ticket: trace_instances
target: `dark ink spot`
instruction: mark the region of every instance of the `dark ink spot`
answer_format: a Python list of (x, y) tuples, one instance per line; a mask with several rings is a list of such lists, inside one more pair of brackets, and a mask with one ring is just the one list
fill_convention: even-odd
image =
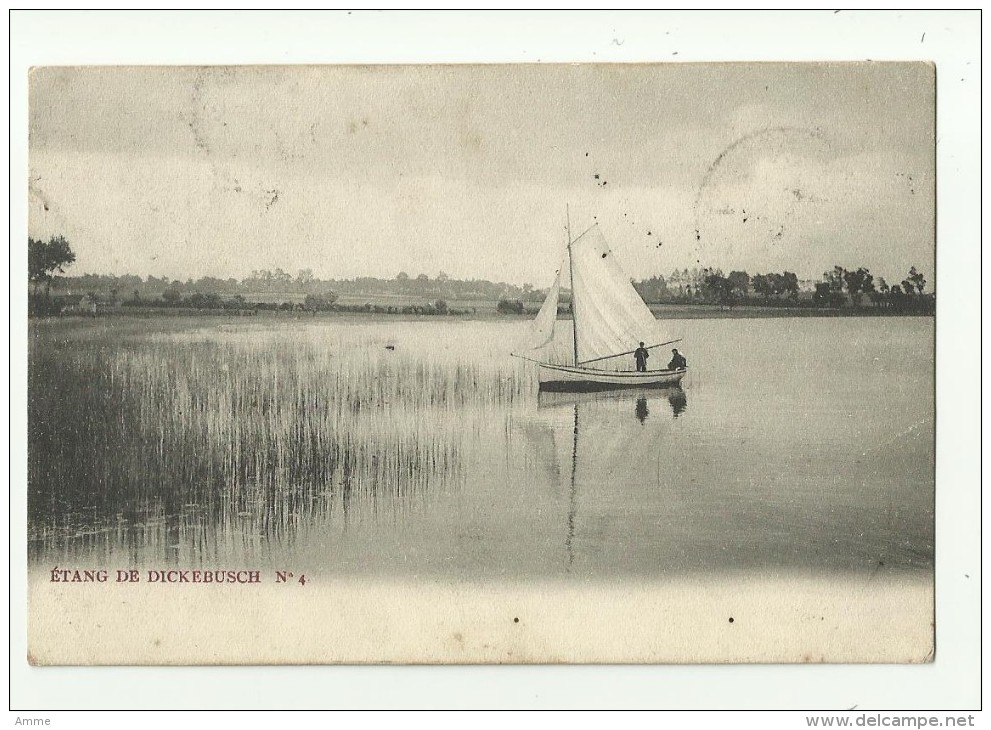
[(603, 259), (607, 257), (607, 253), (603, 253), (601, 257), (602, 259), (603, 257)]
[(513, 623), (519, 623), (519, 619), (518, 617), (514, 617), (513, 621), (515, 622)]
[(648, 236), (652, 235), (652, 233), (653, 232), (649, 231), (647, 233)]
[(734, 618), (732, 617), (729, 618), (729, 623), (734, 623)]
[(593, 178), (597, 180), (600, 179), (600, 175), (598, 174), (594, 174)]

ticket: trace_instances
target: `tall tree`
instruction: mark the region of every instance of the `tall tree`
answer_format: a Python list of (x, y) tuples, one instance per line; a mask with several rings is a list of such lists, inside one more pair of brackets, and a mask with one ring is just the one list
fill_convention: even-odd
[(765, 301), (769, 300), (769, 299), (772, 294), (772, 285), (769, 276), (771, 275), (763, 274), (755, 274), (751, 279), (751, 284), (754, 291), (757, 294), (764, 297)]
[(782, 273), (781, 284), (782, 293), (788, 295), (792, 300), (797, 300), (799, 292), (799, 283), (796, 273), (786, 271)]
[(824, 307), (829, 305), (832, 292), (828, 282), (815, 282), (815, 290), (813, 296), (813, 302), (818, 306), (822, 306)]
[(830, 291), (835, 292), (842, 292), (844, 285), (844, 278), (846, 274), (846, 270), (839, 266), (835, 266), (832, 272), (824, 272), (824, 280), (829, 286)]
[(713, 299), (722, 306), (732, 306), (734, 302), (733, 293), (733, 285), (729, 278), (725, 277), (718, 271), (713, 271), (710, 269), (704, 280), (704, 287), (709, 298)]
[(172, 305), (178, 304), (181, 299), (181, 283), (175, 279), (163, 293), (162, 297), (164, 301)]
[(67, 240), (62, 235), (52, 237), (46, 242), (28, 237), (28, 267), (29, 281), (37, 286), (44, 283), (46, 287), (46, 295), (48, 295), (56, 273), (64, 273), (65, 268), (75, 262), (76, 256)]
[(772, 295), (776, 298), (780, 296), (785, 290), (783, 275), (776, 273), (768, 273), (766, 276), (771, 296)]
[(863, 294), (874, 290), (873, 278), (868, 269), (861, 267), (854, 271), (845, 271), (843, 274), (843, 279), (849, 294), (855, 306), (859, 306), (861, 297)]
[(738, 293), (741, 298), (745, 298), (749, 292), (751, 281), (750, 276), (744, 271), (732, 271), (727, 278), (730, 283), (732, 290), (736, 293)]
[(906, 280), (914, 287), (918, 294), (922, 294), (926, 284), (925, 276), (921, 272), (917, 271), (916, 267), (912, 266), (909, 272), (909, 274)]

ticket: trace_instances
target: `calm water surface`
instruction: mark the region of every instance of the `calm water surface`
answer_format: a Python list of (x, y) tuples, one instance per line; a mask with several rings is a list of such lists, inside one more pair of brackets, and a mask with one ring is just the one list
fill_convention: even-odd
[[(34, 565), (179, 566), (274, 568), (326, 575), (466, 580), (559, 578), (580, 581), (740, 572), (757, 575), (928, 572), (933, 566), (934, 440), (933, 319), (868, 318), (668, 320), (691, 367), (682, 388), (578, 395), (538, 394), (535, 367), (507, 355), (526, 341), (528, 323), (442, 321), (342, 323), (327, 319), (240, 323), (173, 321), (40, 322), (33, 325), (30, 370), (29, 481), (29, 557)], [(559, 334), (559, 353), (566, 352), (571, 330)]]

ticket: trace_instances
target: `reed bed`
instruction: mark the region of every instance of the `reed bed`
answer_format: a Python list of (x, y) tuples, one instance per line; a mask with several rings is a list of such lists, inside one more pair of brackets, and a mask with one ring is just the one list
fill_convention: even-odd
[(429, 509), (430, 500), (460, 487), (480, 432), (507, 407), (533, 397), (533, 373), (507, 357), (500, 337), (480, 345), (475, 328), (400, 323), (384, 326), (284, 323), (280, 326), (164, 326), (148, 332), (144, 323), (129, 327), (71, 329), (56, 322), (48, 329), (36, 328), (29, 353), (29, 554), (34, 560), (125, 559), (135, 563), (153, 559), (193, 564), (239, 561), (248, 564), (317, 530), (345, 529), (356, 520), (392, 518), (408, 510)]

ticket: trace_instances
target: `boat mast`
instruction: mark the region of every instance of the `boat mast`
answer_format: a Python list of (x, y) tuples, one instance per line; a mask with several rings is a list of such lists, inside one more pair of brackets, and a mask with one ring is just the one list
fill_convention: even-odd
[(566, 204), (566, 212), (567, 222), (566, 227), (568, 239), (569, 268), (571, 295), (571, 309), (573, 324), (573, 344), (574, 366), (578, 366), (577, 320), (575, 304), (575, 295), (572, 247), (572, 243), (570, 231), (570, 207)]

